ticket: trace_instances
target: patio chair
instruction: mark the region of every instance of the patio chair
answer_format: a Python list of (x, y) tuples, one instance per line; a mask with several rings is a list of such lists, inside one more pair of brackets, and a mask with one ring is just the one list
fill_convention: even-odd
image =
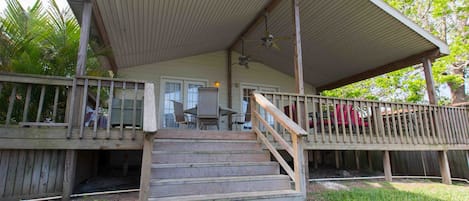
[(184, 114), (183, 104), (179, 102), (172, 100), (174, 108), (174, 116), (175, 120), (178, 125), (185, 125), (188, 127), (186, 128), (191, 128), (195, 127), (196, 123), (191, 117), (193, 117)]
[(249, 126), (247, 127), (245, 124), (251, 121), (250, 104), (250, 103), (248, 100), (245, 113), (243, 113), (231, 116), (233, 117), (232, 125), (236, 125), (237, 128), (240, 128), (235, 130), (242, 130), (240, 126), (242, 126), (244, 125), (244, 129), (250, 129), (253, 127)]
[(200, 129), (207, 129), (207, 126), (212, 125), (216, 125), (219, 130), (219, 118), (220, 116), (219, 109), (218, 88), (212, 87), (199, 87), (198, 90), (197, 119), (198, 123)]
[[(297, 117), (296, 102), (292, 104), (291, 107), (292, 114), (291, 118), (294, 122), (298, 123)], [(289, 118), (290, 116), (290, 105), (286, 105), (288, 106), (284, 106), (284, 114), (288, 116)], [(314, 126), (313, 120), (309, 119), (308, 122), (309, 127), (311, 128), (315, 127)]]
[[(352, 125), (353, 128), (360, 127), (368, 127), (369, 123), (366, 121), (361, 117), (360, 118), (359, 112), (354, 109), (353, 105), (337, 104), (336, 106), (336, 110), (334, 115), (338, 125), (340, 126), (344, 125), (347, 126)], [(348, 115), (350, 115), (350, 122), (348, 116)]]

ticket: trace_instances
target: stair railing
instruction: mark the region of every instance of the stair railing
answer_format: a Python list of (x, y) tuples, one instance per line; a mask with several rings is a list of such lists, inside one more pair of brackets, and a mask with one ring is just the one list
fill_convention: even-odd
[[(285, 171), (295, 183), (295, 190), (306, 195), (306, 191), (305, 164), (303, 153), (303, 137), (307, 136), (307, 132), (275, 106), (260, 93), (254, 92), (251, 96), (251, 109), (252, 119), (251, 119), (253, 131), (257, 134), (258, 139), (266, 146)], [(288, 164), (272, 143), (265, 137), (270, 133), (278, 143), (293, 159), (293, 170)], [(291, 145), (272, 127), (271, 123), (268, 122), (272, 120), (276, 123), (281, 125), (290, 133), (291, 139)]]

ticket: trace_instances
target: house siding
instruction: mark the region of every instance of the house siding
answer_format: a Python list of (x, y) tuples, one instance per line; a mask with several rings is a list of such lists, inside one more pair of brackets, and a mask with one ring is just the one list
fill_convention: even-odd
[[(221, 106), (228, 107), (227, 75), (228, 75), (226, 63), (227, 59), (226, 51), (219, 51), (200, 55), (188, 57), (167, 61), (120, 69), (118, 73), (118, 77), (132, 79), (147, 80), (155, 83), (155, 93), (157, 96), (157, 113), (160, 114), (160, 91), (161, 79), (165, 77), (177, 77), (200, 80), (204, 80), (208, 81), (208, 85), (212, 86), (215, 81), (220, 81), (219, 97)], [(240, 85), (244, 83), (273, 86), (278, 87), (280, 92), (295, 92), (295, 79), (291, 76), (278, 71), (265, 65), (255, 62), (251, 62), (249, 69), (237, 65), (233, 65), (232, 70), (232, 108), (239, 112), (240, 104)], [(305, 91), (308, 95), (314, 93), (315, 89), (311, 85), (305, 84)], [(232, 57), (233, 63), (236, 63), (238, 54), (234, 53)], [(223, 126), (227, 126), (225, 121)]]

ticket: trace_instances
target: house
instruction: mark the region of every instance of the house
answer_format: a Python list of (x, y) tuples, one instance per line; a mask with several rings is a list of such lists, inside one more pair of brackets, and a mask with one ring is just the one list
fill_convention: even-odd
[[(131, 1), (87, 0), (67, 0), (82, 26), (76, 77), (72, 78), (37, 76), (18, 74), (0, 74), (1, 88), (7, 91), (4, 127), (0, 128), (0, 192), (3, 199), (62, 195), (63, 200), (69, 199), (77, 182), (97, 173), (99, 161), (93, 153), (104, 150), (112, 152), (111, 157), (120, 157), (126, 165), (132, 158), (141, 163), (140, 180), (140, 200), (250, 199), (259, 200), (304, 200), (309, 169), (310, 151), (326, 150), (336, 152), (336, 164), (340, 165), (339, 151), (374, 151), (381, 154), (385, 179), (392, 181), (390, 151), (437, 151), (442, 183), (452, 184), (447, 154), (448, 150), (469, 150), (469, 112), (467, 108), (437, 106), (431, 66), (433, 60), (450, 53), (447, 45), (421, 28), (381, 0), (333, 1), (267, 0), (137, 0)], [(319, 91), (338, 87), (423, 62), (430, 105), (342, 99), (318, 96)], [(197, 87), (218, 86), (220, 107), (230, 108), (238, 113), (250, 113), (252, 117), (250, 125), (232, 132), (232, 117), (221, 117), (221, 131), (202, 131), (194, 129), (180, 129), (173, 116), (174, 110), (171, 100), (181, 102), (186, 109), (197, 105)], [(116, 74), (118, 78), (86, 77), (85, 72), (86, 51), (90, 38), (111, 49), (113, 53), (100, 58), (101, 63)], [(115, 153), (122, 150), (137, 150), (140, 154), (123, 156)], [(50, 103), (43, 102), (48, 94), (54, 97)], [(32, 100), (32, 93), (39, 94), (39, 100)], [(252, 60), (246, 62), (243, 56), (250, 56)], [(123, 172), (128, 171), (129, 166), (123, 165)], [(20, 108), (21, 112), (15, 113), (14, 107)], [(277, 162), (270, 162), (271, 154)], [(290, 188), (290, 181), (294, 182), (294, 188)], [(43, 117), (51, 118), (46, 123)], [(280, 174), (280, 167), (286, 175)]]

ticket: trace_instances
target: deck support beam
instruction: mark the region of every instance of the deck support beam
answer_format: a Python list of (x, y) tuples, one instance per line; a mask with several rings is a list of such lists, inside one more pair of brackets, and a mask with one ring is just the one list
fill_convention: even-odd
[(450, 169), (448, 160), (447, 155), (447, 151), (438, 151), (438, 156), (440, 171), (442, 179), (442, 183), (450, 185), (451, 183), (452, 185)]
[(430, 58), (427, 57), (422, 59), (423, 66), (425, 77), (426, 83), (426, 87), (429, 100), (430, 104), (435, 105), (438, 103), (437, 95), (436, 94), (434, 78), (432, 74), (432, 63)]
[(66, 150), (65, 157), (64, 172), (64, 176), (62, 194), (62, 200), (66, 201), (70, 199), (71, 194), (72, 196), (74, 186), (75, 178), (75, 174), (77, 159), (77, 151), (75, 150)]
[(391, 164), (389, 150), (388, 152), (387, 150), (383, 152), (383, 167), (384, 171), (385, 179), (387, 182), (392, 182), (392, 175)]
[(366, 151), (367, 155), (368, 165), (368, 170), (371, 171), (373, 170), (372, 160), (371, 151)]
[(340, 169), (340, 152), (337, 150), (335, 150), (335, 163), (336, 169)]
[[(232, 49), (228, 49), (226, 53), (227, 55), (227, 86), (228, 104), (228, 108), (232, 108), (232, 68)], [(229, 130), (232, 130), (232, 115), (228, 115), (228, 126)], [(246, 112), (248, 112), (247, 110)]]
[(360, 170), (360, 166), (359, 151), (357, 150), (355, 150), (354, 153), (356, 168), (358, 170)]

